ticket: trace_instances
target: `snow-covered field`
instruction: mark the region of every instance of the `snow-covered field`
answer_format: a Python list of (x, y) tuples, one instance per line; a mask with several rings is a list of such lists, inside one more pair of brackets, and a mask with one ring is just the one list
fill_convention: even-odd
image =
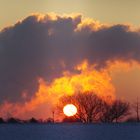
[(0, 124), (0, 140), (140, 140), (140, 124), (91, 124), (87, 125), (79, 124), (57, 124), (53, 125), (49, 124), (45, 125), (33, 124), (24, 125), (16, 124)]

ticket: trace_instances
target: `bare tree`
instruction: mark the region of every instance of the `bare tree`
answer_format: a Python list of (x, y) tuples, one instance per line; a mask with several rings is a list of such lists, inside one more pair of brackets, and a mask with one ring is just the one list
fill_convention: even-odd
[(138, 116), (136, 118), (138, 123), (140, 120), (139, 114), (140, 106), (139, 99), (137, 97), (137, 101), (133, 104), (134, 111), (136, 112), (136, 116)]
[(118, 120), (125, 116), (129, 114), (129, 109), (130, 107), (128, 102), (126, 102), (119, 100), (115, 100), (112, 104), (108, 105), (109, 104), (105, 104), (105, 108), (107, 109), (103, 112), (102, 119), (101, 117), (102, 122), (118, 122)]
[(71, 96), (64, 96), (60, 99), (60, 103), (62, 107), (66, 104), (72, 103), (73, 104), (77, 107), (78, 111), (75, 117), (82, 121), (83, 122), (89, 123), (94, 122), (98, 120), (99, 120), (100, 117), (102, 113), (104, 102), (101, 98), (98, 97), (95, 93), (91, 92), (83, 92), (85, 93), (81, 93), (75, 94)]

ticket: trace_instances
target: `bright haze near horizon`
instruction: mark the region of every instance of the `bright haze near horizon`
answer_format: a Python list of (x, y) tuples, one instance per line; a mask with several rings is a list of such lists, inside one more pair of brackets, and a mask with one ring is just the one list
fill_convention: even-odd
[[(83, 79), (81, 78), (89, 77), (90, 81), (96, 81), (96, 75), (99, 82), (104, 81), (103, 83), (107, 89), (100, 89), (105, 92), (111, 92), (119, 98), (128, 100), (133, 103), (140, 94), (140, 89), (139, 85), (140, 81), (140, 69), (139, 65), (140, 61), (140, 4), (140, 0), (58, 0), (0, 0), (0, 50), (1, 56), (0, 63), (3, 69), (0, 72), (0, 93), (1, 110), (7, 115), (6, 109), (11, 111), (11, 108), (15, 107), (10, 113), (21, 117), (30, 116), (42, 117), (47, 105), (51, 106), (49, 102), (42, 101), (42, 98), (54, 102), (51, 96), (44, 95), (45, 91), (52, 93), (62, 93), (62, 89), (71, 94), (73, 83), (76, 84), (78, 78)], [(50, 18), (46, 19), (42, 17), (39, 22), (39, 16), (36, 20), (36, 16), (28, 17), (35, 13), (41, 14), (56, 13)], [(70, 20), (68, 17), (62, 16), (63, 14), (67, 15), (71, 14), (75, 15), (77, 13), (82, 14), (84, 18), (79, 16), (78, 17), (70, 16)], [(92, 72), (90, 67), (88, 70), (87, 66), (91, 67), (95, 64), (98, 65), (97, 71)], [(89, 49), (84, 49), (80, 47), (75, 47), (82, 44), (87, 45)], [(91, 37), (90, 43), (83, 39), (82, 36)], [(16, 112), (22, 106), (26, 106), (22, 110), (22, 114)], [(100, 71), (101, 68), (106, 69), (109, 71), (106, 76), (105, 72)], [(79, 32), (75, 36), (75, 31), (76, 25)], [(89, 64), (84, 64), (85, 60), (89, 60)], [(89, 18), (93, 20), (84, 21), (85, 18)], [(51, 87), (47, 85), (52, 79)], [(12, 27), (6, 30), (1, 30), (6, 27)], [(88, 81), (84, 80), (82, 85), (78, 86), (82, 86)], [(81, 75), (78, 75), (79, 71), (83, 71)], [(92, 50), (91, 45), (96, 48)], [(76, 49), (71, 49), (73, 45)], [(60, 57), (60, 62), (56, 60)], [(109, 61), (110, 65), (106, 68)], [(73, 73), (78, 74), (73, 76), (72, 76)], [(87, 70), (89, 75), (84, 71)], [(90, 88), (89, 82), (87, 87)], [(81, 28), (77, 26), (81, 24)], [(95, 26), (93, 30), (91, 26)], [(41, 49), (37, 49), (39, 45)], [(97, 73), (98, 69), (101, 73)], [(56, 95), (52, 95), (54, 99)], [(93, 78), (89, 76), (94, 75)], [(81, 38), (83, 42), (80, 42)], [(70, 84), (69, 81), (73, 81)]]

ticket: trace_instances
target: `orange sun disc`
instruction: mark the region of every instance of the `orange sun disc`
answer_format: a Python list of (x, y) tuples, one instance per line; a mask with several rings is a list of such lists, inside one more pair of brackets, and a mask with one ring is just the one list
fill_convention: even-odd
[(71, 117), (69, 116), (73, 116), (77, 113), (77, 109), (75, 105), (71, 104), (66, 104), (68, 105), (64, 106), (63, 111), (66, 116)]

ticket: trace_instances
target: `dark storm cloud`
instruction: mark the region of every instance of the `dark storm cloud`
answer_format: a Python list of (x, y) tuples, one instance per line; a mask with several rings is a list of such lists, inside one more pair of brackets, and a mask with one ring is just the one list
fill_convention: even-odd
[[(0, 101), (8, 100), (13, 101), (17, 101), (20, 99), (23, 92), (27, 92), (29, 98), (34, 94), (38, 87), (38, 78), (41, 77), (48, 81), (56, 77), (61, 75), (64, 70), (74, 71), (74, 66), (86, 59), (92, 64), (97, 64), (98, 67), (102, 67), (105, 66), (107, 61), (111, 61), (120, 60), (128, 62), (132, 60), (139, 62), (140, 60), (140, 37), (139, 32), (135, 31), (131, 31), (128, 26), (123, 25), (105, 26), (95, 29), (96, 23), (92, 22), (93, 28), (91, 28), (91, 24), (82, 24), (81, 16), (70, 17), (65, 17), (55, 16), (53, 19), (49, 14), (41, 18), (37, 15), (33, 15), (28, 17), (21, 22), (19, 22), (13, 26), (5, 29), (0, 32), (0, 95)], [(81, 25), (80, 29), (79, 27), (80, 23)]]
[(90, 62), (92, 63), (96, 63), (100, 66), (106, 65), (107, 60), (108, 61), (112, 61), (119, 60), (127, 62), (131, 61), (135, 61), (139, 62), (140, 60), (140, 36), (139, 32), (135, 32), (130, 30), (128, 26), (122, 25), (116, 25), (111, 27), (110, 27), (99, 30), (98, 31), (91, 34), (90, 38), (89, 51), (88, 49), (89, 53), (88, 60), (92, 61)]

